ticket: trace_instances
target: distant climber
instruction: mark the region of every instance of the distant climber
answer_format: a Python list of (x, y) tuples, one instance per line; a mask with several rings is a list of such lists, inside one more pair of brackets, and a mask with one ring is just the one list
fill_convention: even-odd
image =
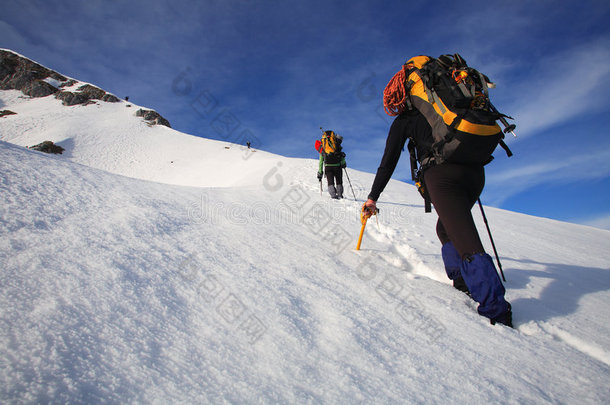
[(332, 199), (343, 199), (343, 186), (342, 169), (346, 167), (345, 154), (342, 150), (341, 145), (343, 138), (332, 131), (328, 130), (323, 133), (321, 140), (316, 140), (315, 147), (319, 154), (319, 169), (317, 175), (318, 180), (321, 182), (324, 173), (326, 175), (328, 187), (328, 191)]

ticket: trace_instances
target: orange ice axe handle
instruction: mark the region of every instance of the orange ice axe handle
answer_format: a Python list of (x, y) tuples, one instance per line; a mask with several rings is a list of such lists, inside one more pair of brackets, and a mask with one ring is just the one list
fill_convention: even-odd
[(369, 210), (366, 209), (366, 204), (363, 204), (362, 209), (360, 215), (360, 217), (362, 225), (359, 236), (357, 245), (356, 250), (360, 250), (361, 243), (364, 232), (368, 218), (369, 218), (373, 215), (377, 214), (379, 210), (377, 209), (373, 212)]
[(366, 225), (366, 224), (368, 217), (363, 217), (362, 220), (362, 224), (358, 240), (356, 250), (360, 250), (362, 239)]

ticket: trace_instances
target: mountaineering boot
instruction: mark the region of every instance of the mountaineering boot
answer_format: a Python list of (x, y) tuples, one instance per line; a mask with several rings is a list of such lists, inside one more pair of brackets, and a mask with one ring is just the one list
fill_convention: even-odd
[(464, 280), (460, 275), (459, 277), (453, 280), (453, 287), (471, 297), (470, 290), (469, 292), (468, 287), (466, 284)]
[(494, 319), (490, 319), (492, 325), (495, 325), (496, 323), (500, 323), (510, 327), (513, 328), (512, 319), (512, 308), (510, 303), (508, 303), (508, 312), (499, 317)]
[(341, 184), (339, 184), (336, 186), (337, 198), (342, 199), (343, 197), (343, 185)]
[(462, 277), (460, 269), (462, 260), (459, 254), (455, 248), (452, 242), (448, 242), (443, 245), (441, 250), (446, 272), (449, 279), (453, 281), (453, 287), (465, 293), (470, 296), (470, 293), (467, 286)]
[(331, 197), (331, 198), (335, 199), (339, 198), (337, 196), (337, 191), (334, 185), (329, 185), (328, 187), (328, 191)]
[(510, 304), (504, 299), (505, 290), (497, 273), (491, 257), (485, 253), (477, 253), (462, 261), (460, 270), (463, 278), (467, 285), (473, 299), (479, 303), (478, 312), (481, 315), (489, 318), (492, 324), (499, 323), (512, 327), (512, 313)]

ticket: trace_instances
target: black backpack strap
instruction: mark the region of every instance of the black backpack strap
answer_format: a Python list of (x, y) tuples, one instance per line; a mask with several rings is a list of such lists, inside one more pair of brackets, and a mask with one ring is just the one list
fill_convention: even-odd
[(510, 150), (508, 146), (504, 141), (503, 139), (500, 139), (499, 144), (505, 151), (508, 157), (511, 157), (513, 154), (511, 150)]
[(410, 155), (411, 173), (412, 179), (415, 183), (418, 190), (424, 199), (425, 212), (427, 213), (431, 212), (431, 202), (427, 190), (424, 185), (424, 168), (418, 166), (418, 162), (417, 155), (416, 146), (415, 142), (413, 138), (409, 138), (409, 141), (407, 147)]
[(413, 139), (409, 138), (408, 144), (407, 146), (410, 156), (410, 163), (412, 180), (417, 181), (418, 166), (416, 149), (415, 148), (415, 143)]

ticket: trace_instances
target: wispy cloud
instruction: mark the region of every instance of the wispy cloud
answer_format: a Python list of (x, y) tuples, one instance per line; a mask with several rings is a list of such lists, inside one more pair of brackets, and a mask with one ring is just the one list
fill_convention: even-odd
[(546, 129), (557, 126), (583, 114), (609, 110), (607, 101), (610, 87), (610, 38), (605, 37), (591, 43), (573, 48), (561, 53), (531, 60), (532, 66), (520, 68), (529, 72), (528, 76), (511, 83), (512, 101), (507, 109), (517, 119), (520, 137), (524, 138), (538, 134)]
[(603, 229), (610, 230), (610, 212), (591, 218), (592, 217), (582, 218), (574, 221), (586, 225), (587, 225)]
[(570, 184), (574, 182), (602, 179), (610, 176), (610, 148), (562, 157), (557, 156), (553, 158), (514, 168), (500, 171), (495, 171), (487, 177), (486, 195), (489, 199), (490, 204), (498, 206), (509, 198), (533, 187), (543, 184)]

